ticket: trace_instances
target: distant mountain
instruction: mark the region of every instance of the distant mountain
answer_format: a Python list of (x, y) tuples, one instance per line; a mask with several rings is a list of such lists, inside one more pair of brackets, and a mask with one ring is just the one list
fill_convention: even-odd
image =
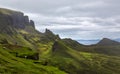
[(101, 40), (96, 44), (91, 45), (83, 47), (81, 51), (89, 52), (102, 54), (114, 56), (120, 56), (120, 43), (114, 40), (108, 39), (109, 38), (104, 38)]
[[(114, 40), (108, 39), (109, 38), (104, 38), (101, 40), (96, 40), (99, 41), (98, 43), (89, 45), (84, 45), (80, 44), (77, 42), (71, 39), (63, 39), (64, 43), (68, 46), (73, 49), (75, 49), (82, 52), (87, 52), (96, 53), (108, 55), (120, 56), (120, 43)], [(88, 40), (91, 41), (93, 40)]]
[[(96, 44), (102, 40), (98, 39), (94, 40), (90, 39), (92, 40), (77, 40), (78, 42), (84, 45), (91, 45)], [(119, 37), (118, 39), (112, 39), (115, 41), (120, 42), (120, 41)]]
[(76, 41), (69, 38), (63, 39), (60, 38), (59, 35), (55, 35), (53, 32), (48, 29), (47, 28), (43, 34), (35, 29), (34, 21), (30, 20), (28, 16), (24, 15), (24, 13), (17, 11), (6, 9), (0, 8), (0, 74), (119, 74), (120, 72), (120, 46), (118, 42), (109, 39), (105, 39), (101, 40), (98, 44), (94, 45), (84, 45)]
[[(56, 41), (53, 45), (52, 52), (53, 50), (52, 58), (50, 58), (48, 64), (55, 65), (53, 66), (58, 66), (58, 68), (59, 68), (70, 74), (80, 74), (78, 73), (85, 74), (111, 74), (113, 73), (118, 74), (120, 70), (116, 68), (117, 69), (113, 68), (112, 67), (111, 64), (117, 64), (113, 67), (119, 67), (120, 69), (120, 63), (117, 62), (120, 62), (120, 59), (116, 57), (116, 58), (111, 55), (111, 56), (106, 55), (109, 54), (109, 48), (107, 52), (104, 52), (104, 48), (101, 47), (97, 47), (100, 48), (99, 50), (100, 50), (100, 52), (96, 50), (96, 46), (95, 45), (95, 50), (94, 47), (90, 46), (84, 46), (83, 48), (83, 46), (79, 44), (78, 47), (79, 45), (79, 51), (71, 48), (74, 48), (73, 46), (69, 46), (73, 44), (74, 44), (74, 40), (69, 39), (65, 39), (65, 40)], [(69, 42), (67, 46), (66, 43), (66, 41), (70, 42), (70, 44)], [(110, 53), (112, 52), (114, 51), (110, 51)], [(120, 52), (120, 51), (116, 51), (119, 52)], [(76, 47), (75, 45), (75, 47), (75, 49)], [(103, 48), (101, 49), (103, 50), (101, 50), (100, 49)], [(87, 48), (87, 52), (86, 50)], [(94, 50), (92, 50), (93, 48)], [(70, 71), (69, 69), (70, 67)], [(75, 42), (76, 44), (76, 41)], [(112, 69), (112, 72), (111, 70)], [(116, 73), (115, 71), (116, 70)]]
[(103, 38), (102, 40), (97, 43), (97, 45), (107, 46), (120, 45), (120, 43), (116, 41), (106, 38)]

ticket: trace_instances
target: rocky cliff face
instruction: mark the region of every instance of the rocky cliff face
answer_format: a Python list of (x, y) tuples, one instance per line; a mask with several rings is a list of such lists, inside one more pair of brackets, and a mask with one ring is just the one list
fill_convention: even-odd
[[(13, 45), (17, 45), (16, 44), (21, 46), (25, 46), (29, 47), (34, 48), (33, 42), (34, 43), (36, 42), (34, 41), (39, 41), (40, 37), (41, 34), (35, 29), (34, 21), (30, 20), (28, 16), (24, 15), (24, 13), (17, 11), (15, 11), (7, 9), (0, 8), (0, 42), (3, 43), (4, 41), (8, 41), (6, 42)], [(38, 40), (35, 40), (36, 39)]]
[(29, 21), (29, 17), (25, 15), (21, 12), (18, 12), (14, 11), (1, 8), (0, 9), (0, 24), (1, 28), (0, 29), (4, 29), (8, 27), (9, 26), (11, 26), (18, 29), (19, 27), (19, 29), (23, 29), (27, 26), (31, 26), (34, 27), (34, 21), (30, 20)]

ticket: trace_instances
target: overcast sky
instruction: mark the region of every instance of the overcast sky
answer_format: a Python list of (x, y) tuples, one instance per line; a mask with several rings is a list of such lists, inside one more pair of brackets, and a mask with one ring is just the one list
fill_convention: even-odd
[(30, 17), (30, 19), (34, 20), (36, 25), (36, 28), (40, 31), (44, 32), (45, 28), (47, 28), (51, 30), (55, 33), (60, 35), (60, 37), (65, 38), (80, 39), (100, 39), (104, 37), (115, 39), (116, 38), (120, 38), (120, 0), (0, 0), (0, 7), (3, 8), (8, 8), (18, 10), (23, 12)]

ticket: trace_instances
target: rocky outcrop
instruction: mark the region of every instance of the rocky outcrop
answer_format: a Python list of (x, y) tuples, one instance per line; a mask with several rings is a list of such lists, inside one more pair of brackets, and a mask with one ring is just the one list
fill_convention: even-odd
[(45, 38), (49, 41), (53, 41), (60, 40), (60, 39), (59, 35), (55, 35), (53, 32), (48, 29), (46, 29), (44, 35), (45, 37), (43, 38), (47, 37)]
[(35, 28), (35, 25), (33, 20), (30, 20), (29, 25), (30, 25)]
[(31, 26), (34, 27), (34, 21), (30, 20), (29, 21), (29, 17), (25, 15), (21, 12), (11, 11), (13, 10), (1, 9), (0, 7), (0, 24), (1, 28), (0, 29), (6, 28), (6, 27), (10, 25), (11, 26), (15, 27), (16, 28), (23, 29), (27, 26)]

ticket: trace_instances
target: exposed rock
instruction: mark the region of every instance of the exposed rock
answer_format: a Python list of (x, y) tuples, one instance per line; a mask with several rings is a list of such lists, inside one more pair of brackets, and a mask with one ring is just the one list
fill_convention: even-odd
[(53, 32), (48, 29), (46, 29), (44, 34), (49, 38), (54, 39), (52, 40), (57, 40), (58, 39), (59, 40), (60, 39), (59, 35), (55, 35)]
[(23, 13), (14, 13), (14, 15), (13, 13), (11, 17), (12, 17), (13, 26), (16, 28), (25, 28), (24, 24), (24, 20)]
[(52, 52), (54, 52), (58, 49), (57, 45), (58, 47), (58, 43), (59, 42), (55, 41), (52, 47)]
[(33, 27), (35, 28), (35, 25), (33, 19), (32, 21), (31, 19), (29, 24)]
[[(1, 28), (0, 29), (7, 28), (8, 24), (10, 26), (12, 26), (16, 28), (23, 29), (28, 25), (34, 27), (34, 22), (31, 20), (29, 20), (29, 17), (25, 15), (21, 12), (14, 11), (5, 9), (0, 9), (0, 24)], [(8, 13), (8, 11), (9, 11), (9, 12)]]
[(29, 24), (29, 17), (28, 16), (24, 16), (24, 24), (27, 25)]

